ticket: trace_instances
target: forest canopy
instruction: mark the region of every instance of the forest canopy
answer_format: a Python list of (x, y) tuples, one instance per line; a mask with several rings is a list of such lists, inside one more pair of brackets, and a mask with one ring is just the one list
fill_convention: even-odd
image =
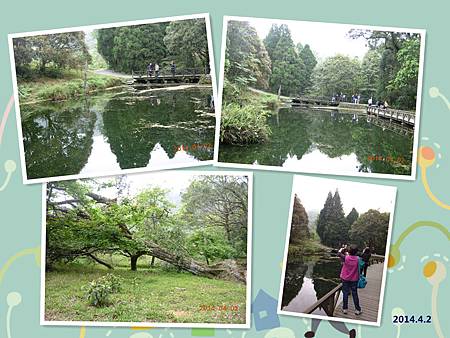
[(189, 19), (187, 20), (110, 28), (101, 29), (97, 31), (98, 50), (108, 64), (111, 69), (127, 73), (145, 70), (150, 62), (162, 65), (175, 61), (179, 66), (190, 68), (196, 67), (209, 68), (208, 42), (205, 19)]
[(224, 98), (230, 98), (227, 91), (235, 90), (232, 85), (238, 86), (242, 90), (249, 86), (288, 96), (308, 95), (312, 96), (329, 98), (341, 94), (350, 97), (358, 93), (365, 103), (371, 96), (373, 100), (386, 101), (393, 107), (408, 110), (415, 110), (418, 80), (420, 53), (420, 34), (411, 33), (353, 29), (347, 33), (347, 39), (365, 39), (368, 49), (362, 59), (341, 54), (337, 54), (321, 59), (309, 45), (293, 41), (290, 29), (287, 24), (273, 24), (266, 37), (260, 37), (248, 21), (228, 21), (225, 69), (225, 81), (230, 83), (224, 87)]

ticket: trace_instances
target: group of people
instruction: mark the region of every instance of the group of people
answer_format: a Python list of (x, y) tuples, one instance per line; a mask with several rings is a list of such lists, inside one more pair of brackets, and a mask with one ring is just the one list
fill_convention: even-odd
[[(331, 101), (334, 102), (346, 102), (346, 94), (344, 94), (341, 92), (340, 94), (336, 94), (331, 97)], [(352, 103), (359, 104), (361, 99), (361, 95), (359, 94), (354, 94), (353, 96), (352, 94), (351, 101)]]
[(388, 108), (389, 106), (388, 102), (386, 100), (384, 101), (376, 101), (375, 104), (372, 97), (370, 97), (368, 101), (368, 106), (375, 106), (379, 108)]
[[(150, 62), (147, 66), (147, 76), (150, 77), (154, 77), (152, 76), (159, 77), (160, 71), (160, 67), (158, 63), (154, 63)], [(172, 61), (170, 65), (170, 70), (173, 77), (175, 77), (176, 73), (176, 65), (174, 61)]]
[(360, 315), (362, 311), (359, 301), (358, 292), (358, 284), (361, 275), (365, 277), (367, 276), (367, 269), (369, 266), (371, 255), (371, 251), (369, 247), (366, 247), (360, 255), (358, 255), (358, 249), (356, 245), (342, 245), (338, 252), (338, 255), (342, 262), (342, 266), (340, 276), (342, 282), (343, 304), (343, 313), (347, 315), (348, 309), (348, 297), (351, 292), (356, 315)]

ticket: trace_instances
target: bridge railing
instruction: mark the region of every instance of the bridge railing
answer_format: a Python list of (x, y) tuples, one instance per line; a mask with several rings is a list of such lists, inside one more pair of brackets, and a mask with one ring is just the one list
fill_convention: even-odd
[[(159, 76), (156, 76), (156, 72), (154, 70), (150, 73), (146, 70), (142, 71), (138, 71), (132, 70), (132, 77), (134, 78), (138, 78), (147, 77), (150, 75), (152, 78), (161, 77), (173, 76), (172, 70), (169, 68), (160, 68), (158, 75)], [(181, 68), (175, 70), (175, 76), (195, 76), (206, 75), (209, 73), (207, 69), (195, 68)]]
[[(327, 315), (332, 316), (335, 308), (336, 308), (342, 288), (342, 283), (340, 283), (317, 301), (317, 302), (313, 304), (309, 307), (304, 310), (303, 313), (310, 314), (320, 307), (324, 308)], [(380, 255), (372, 254), (370, 260), (370, 264), (376, 264), (384, 262), (385, 257)], [(331, 301), (332, 298), (332, 303)]]

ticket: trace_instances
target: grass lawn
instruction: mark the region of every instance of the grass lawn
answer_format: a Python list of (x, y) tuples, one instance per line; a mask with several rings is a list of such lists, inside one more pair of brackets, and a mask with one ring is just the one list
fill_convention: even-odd
[[(236, 282), (204, 278), (183, 272), (179, 272), (159, 266), (150, 268), (141, 264), (136, 271), (130, 271), (128, 267), (122, 265), (111, 271), (97, 265), (71, 264), (62, 266), (51, 272), (46, 272), (45, 299), (45, 320), (50, 321), (86, 321), (109, 322), (146, 322), (169, 323), (245, 323), (246, 303), (246, 286)], [(100, 307), (90, 306), (84, 295), (82, 287), (108, 273), (112, 273), (123, 278), (121, 291), (110, 296), (110, 306)], [(238, 311), (232, 311), (228, 308), (238, 306)]]

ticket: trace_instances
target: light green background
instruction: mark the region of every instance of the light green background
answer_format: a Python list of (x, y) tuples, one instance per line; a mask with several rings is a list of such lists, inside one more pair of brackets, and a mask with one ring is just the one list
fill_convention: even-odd
[[(38, 0), (32, 1), (7, 1), (1, 3), (0, 56), (0, 112), (2, 112), (12, 93), (7, 37), (7, 33), (38, 30), (208, 12), (211, 16), (216, 67), (218, 72), (223, 15), (234, 15), (419, 28), (427, 29), (420, 137), (429, 137), (429, 141), (420, 141), (424, 145), (440, 144), (442, 157), (439, 168), (430, 168), (428, 175), (433, 192), (446, 202), (450, 203), (449, 183), (450, 161), (450, 143), (449, 139), (450, 111), (440, 99), (429, 98), (428, 91), (433, 85), (450, 98), (449, 27), (450, 6), (444, 6), (445, 1), (432, 0), (419, 2), (394, 0), (362, 1), (278, 1), (266, 2), (254, 0), (196, 1), (183, 0), (161, 1), (97, 1), (93, 0), (61, 1)], [(254, 178), (254, 198), (253, 269), (252, 300), (260, 288), (277, 298), (288, 213), (292, 174), (256, 171)], [(423, 276), (421, 257), (438, 253), (449, 257), (448, 240), (434, 229), (419, 229), (407, 238), (400, 249), (406, 260), (403, 270), (388, 275), (381, 328), (362, 326), (358, 333), (362, 337), (396, 337), (397, 329), (392, 323), (391, 312), (394, 307), (401, 307), (408, 314), (431, 314), (431, 286)], [(10, 256), (23, 249), (38, 246), (40, 242), (41, 210), (40, 185), (23, 186), (19, 167), (6, 189), (0, 193), (0, 269)], [(27, 337), (79, 337), (79, 328), (39, 327), (39, 299), (40, 273), (31, 255), (15, 261), (0, 283), (0, 337), (6, 337), (6, 296), (11, 290), (22, 293), (23, 302), (12, 311), (12, 338)], [(448, 227), (450, 211), (439, 208), (426, 196), (420, 179), (415, 182), (359, 178), (353, 180), (398, 186), (398, 192), (392, 240), (394, 241), (407, 226), (419, 220), (437, 221)], [(0, 150), (0, 187), (4, 178), (3, 163), (9, 158), (20, 164), (15, 116), (13, 110), (7, 122)], [(438, 305), (444, 335), (450, 335), (448, 316), (449, 283), (447, 278), (440, 287)], [(402, 324), (400, 337), (436, 337), (434, 327), (429, 324)], [(302, 319), (280, 316), (281, 326), (292, 329), (297, 337), (302, 337), (307, 325)], [(156, 337), (169, 337), (171, 332), (177, 338), (191, 336), (191, 329), (155, 329), (147, 332)], [(346, 337), (334, 330), (327, 322), (322, 322), (315, 337)], [(87, 328), (86, 338), (105, 337), (110, 328)], [(238, 338), (243, 333), (239, 330), (216, 330), (216, 336)], [(135, 332), (124, 328), (111, 330), (110, 337), (129, 337)], [(246, 333), (246, 337), (263, 337), (268, 331), (257, 331), (253, 328)], [(449, 263), (437, 258), (442, 261), (448, 270)]]

